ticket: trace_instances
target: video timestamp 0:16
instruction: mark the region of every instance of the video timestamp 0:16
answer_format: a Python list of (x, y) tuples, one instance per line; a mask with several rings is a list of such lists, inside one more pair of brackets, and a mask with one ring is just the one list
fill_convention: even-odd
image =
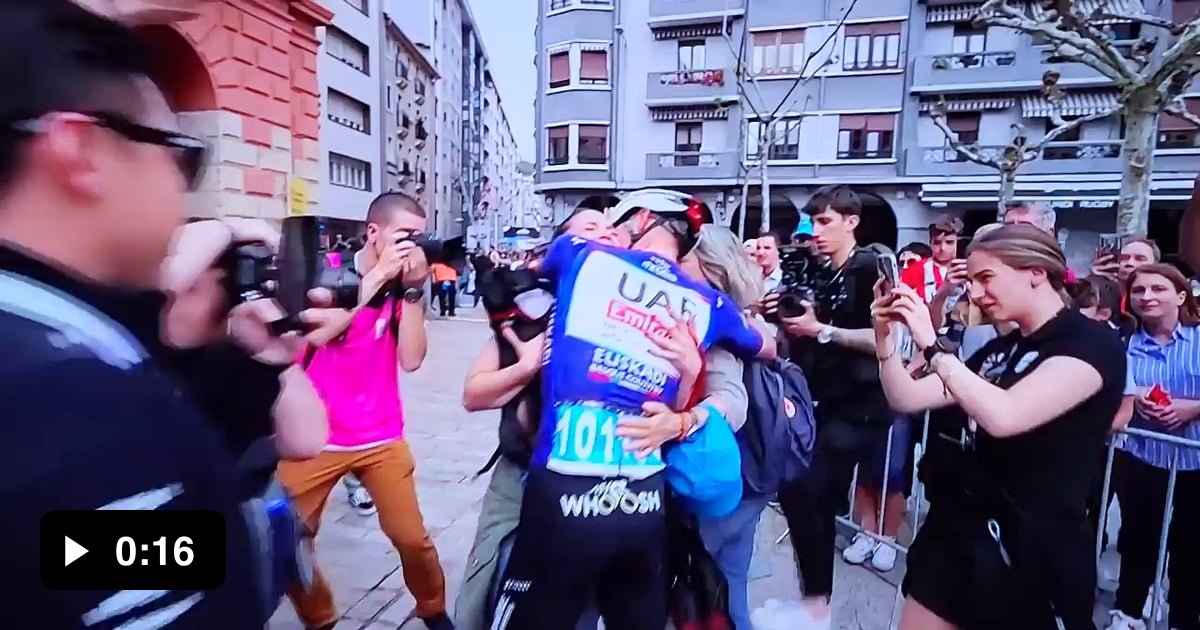
[(226, 522), (218, 512), (162, 509), (158, 510), (63, 510), (45, 513), (40, 523), (40, 569), (42, 581), (47, 588), (68, 590), (135, 589), (169, 589), (206, 590), (219, 587), (225, 581), (226, 563)]

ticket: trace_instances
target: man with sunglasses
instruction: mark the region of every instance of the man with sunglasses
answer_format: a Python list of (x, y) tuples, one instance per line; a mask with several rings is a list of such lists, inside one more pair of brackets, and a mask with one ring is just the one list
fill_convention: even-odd
[[(132, 32), (65, 0), (7, 3), (0, 26), (0, 75), (6, 86), (0, 97), (0, 345), (6, 354), (0, 372), (8, 455), (0, 475), (1, 535), (6, 542), (5, 577), (7, 605), (0, 612), (0, 628), (130, 627), (260, 628), (268, 615), (258, 597), (249, 536), (239, 509), (237, 474), (231, 454), (157, 360), (158, 342), (138, 334), (139, 325), (160, 315), (160, 270), (185, 212), (185, 194), (195, 182), (203, 159), (203, 143), (174, 131), (174, 117), (161, 94), (147, 78), (145, 56)], [(61, 541), (40, 541), (39, 522), (49, 510), (215, 510), (225, 521), (225, 579), (221, 587), (209, 591), (167, 590), (50, 590), (38, 582), (41, 547), (62, 548)], [(89, 563), (102, 552), (95, 548), (75, 563)]]

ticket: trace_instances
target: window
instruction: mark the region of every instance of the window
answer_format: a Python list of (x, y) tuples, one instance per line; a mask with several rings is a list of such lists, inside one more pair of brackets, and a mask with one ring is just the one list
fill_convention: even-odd
[(1178, 24), (1185, 24), (1195, 19), (1200, 16), (1200, 0), (1175, 0), (1172, 4), (1172, 20)]
[(369, 14), (368, 13), (368, 9), (367, 0), (345, 0), (346, 3), (353, 7), (357, 10), (365, 15)]
[(845, 26), (845, 39), (843, 59), (843, 70), (869, 70), (892, 69), (899, 67), (899, 58), (901, 23), (897, 22), (886, 22), (885, 23), (855, 24)]
[(579, 164), (607, 164), (607, 147), (608, 125), (579, 125)]
[(425, 124), (423, 118), (416, 121), (415, 136), (417, 140), (425, 140), (428, 134), (425, 128)]
[(392, 111), (394, 108), (393, 96), (392, 92), (392, 88), (390, 85), (386, 87), (386, 106), (388, 111)]
[[(1064, 133), (1057, 135), (1053, 142), (1077, 142), (1081, 140), (1081, 128), (1086, 125), (1080, 125)], [(1047, 134), (1058, 126), (1047, 118), (1044, 129)], [(1078, 117), (1074, 116), (1063, 115), (1063, 120), (1068, 122)]]
[(609, 81), (608, 78), (608, 70), (607, 51), (586, 50), (581, 52), (580, 83), (587, 85), (607, 85)]
[(426, 93), (426, 83), (422, 80), (420, 80), (415, 83), (414, 88), (414, 92), (419, 96), (424, 96)]
[(403, 113), (401, 120), (401, 126), (405, 128), (410, 128), (411, 124), (411, 120), (407, 113)]
[[(1168, 114), (1161, 114), (1158, 120), (1158, 136), (1157, 147), (1161, 149), (1193, 149), (1200, 145), (1200, 130), (1186, 119)], [(1185, 98), (1184, 103), (1188, 111), (1195, 115), (1200, 115), (1200, 99), (1194, 98)]]
[(569, 159), (569, 126), (549, 127), (548, 132), (549, 141), (547, 163), (549, 165), (559, 165), (566, 164)]
[(353, 68), (365, 74), (369, 72), (368, 60), (369, 56), (369, 50), (366, 45), (360, 42), (344, 32), (332, 26), (326, 26), (325, 47), (326, 53)]
[(550, 55), (549, 60), (549, 87), (553, 88), (567, 86), (570, 82), (570, 66), (569, 53), (566, 51), (555, 53)]
[(753, 33), (752, 71), (756, 74), (790, 74), (799, 73), (805, 66), (804, 44), (804, 29), (780, 31), (760, 32)]
[(551, 11), (565, 8), (571, 5), (571, 0), (550, 0), (549, 7)]
[(678, 44), (678, 70), (701, 70), (706, 69), (706, 46), (704, 40), (681, 40)]
[(773, 132), (768, 152), (768, 159), (777, 160), (794, 160), (799, 159), (799, 152), (800, 136), (802, 120), (797, 118), (790, 120), (780, 120), (774, 125)]
[(327, 117), (336, 123), (363, 133), (370, 133), (369, 123), (371, 118), (369, 106), (340, 92), (330, 89), (328, 93), (328, 110)]
[(839, 117), (838, 159), (875, 159), (892, 157), (895, 120), (895, 114), (877, 114), (875, 115), (843, 115)]
[(952, 52), (957, 54), (966, 53), (982, 53), (986, 48), (986, 27), (982, 28), (977, 28), (969, 24), (956, 24), (954, 28), (952, 44)]
[(684, 122), (675, 124), (675, 150), (678, 155), (674, 155), (675, 166), (697, 166), (699, 162), (702, 139), (702, 123), (696, 122)]
[(369, 191), (371, 186), (370, 166), (367, 162), (332, 152), (329, 155), (329, 175), (330, 183), (334, 185)]
[(396, 58), (396, 72), (399, 78), (405, 79), (409, 79), (409, 67), (407, 63), (401, 58)]
[(969, 144), (978, 142), (981, 114), (974, 111), (974, 113), (953, 113), (947, 114), (946, 119), (947, 126), (955, 133), (959, 142), (965, 144)]

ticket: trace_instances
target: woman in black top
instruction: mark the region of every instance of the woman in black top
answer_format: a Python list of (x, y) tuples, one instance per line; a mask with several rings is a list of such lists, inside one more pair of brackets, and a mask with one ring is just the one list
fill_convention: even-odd
[[(1112, 419), (1121, 402), (1125, 373), (1125, 348), (1108, 327), (1067, 308), (1064, 256), (1052, 237), (1031, 226), (1004, 226), (976, 240), (969, 249), (970, 298), (993, 320), (1016, 322), (1018, 330), (991, 341), (963, 363), (937, 338), (927, 310), (913, 290), (901, 285), (873, 304), (882, 382), (891, 406), (905, 414), (957, 403), (971, 419), (966, 442), (959, 456), (922, 469), (923, 476), (951, 489), (935, 502), (909, 553), (901, 629), (988, 628), (1056, 628), (1056, 616), (1067, 630), (1093, 627), (1095, 571), (1090, 527), (1086, 519), (1087, 499)], [(905, 370), (889, 339), (893, 322), (906, 326), (931, 365), (931, 374), (915, 379)]]

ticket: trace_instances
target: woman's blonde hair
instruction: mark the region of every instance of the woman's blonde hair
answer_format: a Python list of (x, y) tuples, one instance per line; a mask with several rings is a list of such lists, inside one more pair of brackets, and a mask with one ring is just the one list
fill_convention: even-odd
[(701, 228), (698, 243), (692, 251), (698, 262), (704, 276), (714, 287), (728, 295), (741, 309), (761, 300), (764, 294), (763, 278), (761, 272), (745, 254), (744, 245), (733, 232), (726, 228), (709, 224)]
[(1067, 266), (1065, 257), (1056, 239), (1045, 231), (1032, 225), (1014, 224), (990, 229), (981, 235), (977, 234), (968, 248), (968, 253), (983, 252), (995, 257), (1007, 266), (1020, 270), (1028, 270), (1039, 269), (1045, 272), (1050, 283), (1060, 294), (1066, 303), (1071, 301), (1066, 291)]

